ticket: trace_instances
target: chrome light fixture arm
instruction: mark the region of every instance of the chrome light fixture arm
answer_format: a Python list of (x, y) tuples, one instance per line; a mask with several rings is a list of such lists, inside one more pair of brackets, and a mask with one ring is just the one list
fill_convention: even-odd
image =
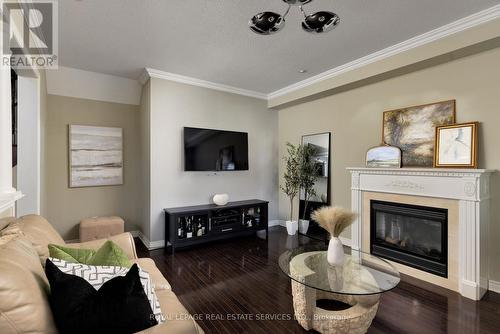
[(289, 4), (287, 9), (285, 13), (282, 15), (283, 19), (287, 18), (286, 17), (289, 13), (292, 6)]

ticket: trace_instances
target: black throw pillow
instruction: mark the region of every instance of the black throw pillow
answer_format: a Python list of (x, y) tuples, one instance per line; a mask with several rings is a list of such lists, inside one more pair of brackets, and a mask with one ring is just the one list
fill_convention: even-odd
[(137, 264), (133, 265), (125, 276), (113, 278), (105, 283), (97, 290), (83, 278), (73, 275), (64, 273), (55, 266), (48, 258), (46, 262), (45, 271), (51, 287), (50, 303), (56, 324), (61, 334), (70, 333), (74, 334), (85, 333), (115, 333), (119, 334), (134, 333), (148, 328), (158, 323), (154, 316), (149, 302), (141, 284)]

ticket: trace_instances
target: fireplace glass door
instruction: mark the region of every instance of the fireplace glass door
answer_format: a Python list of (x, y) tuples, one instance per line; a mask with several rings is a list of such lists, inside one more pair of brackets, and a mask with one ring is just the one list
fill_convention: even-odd
[(391, 260), (447, 278), (447, 210), (445, 209), (377, 201), (371, 201), (371, 250), (372, 254), (381, 256)]

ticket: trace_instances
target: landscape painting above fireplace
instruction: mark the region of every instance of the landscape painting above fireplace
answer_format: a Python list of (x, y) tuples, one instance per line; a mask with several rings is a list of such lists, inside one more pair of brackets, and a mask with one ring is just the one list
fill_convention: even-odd
[(383, 142), (388, 145), (399, 147), (402, 151), (402, 163), (403, 167), (432, 167), (434, 158), (435, 128), (439, 126), (455, 124), (455, 100), (447, 101), (383, 112)]

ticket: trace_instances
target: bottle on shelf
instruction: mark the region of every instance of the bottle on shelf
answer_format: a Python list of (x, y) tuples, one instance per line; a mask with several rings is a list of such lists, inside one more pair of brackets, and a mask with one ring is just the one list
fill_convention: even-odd
[(178, 225), (178, 235), (177, 235), (179, 239), (184, 237), (184, 233), (183, 224), (182, 218), (179, 218)]
[(192, 238), (193, 234), (192, 220), (192, 216), (191, 219), (188, 219), (187, 234), (187, 238)]
[(202, 236), (203, 234), (203, 232), (201, 222), (201, 218), (198, 218), (197, 232), (197, 236)]

